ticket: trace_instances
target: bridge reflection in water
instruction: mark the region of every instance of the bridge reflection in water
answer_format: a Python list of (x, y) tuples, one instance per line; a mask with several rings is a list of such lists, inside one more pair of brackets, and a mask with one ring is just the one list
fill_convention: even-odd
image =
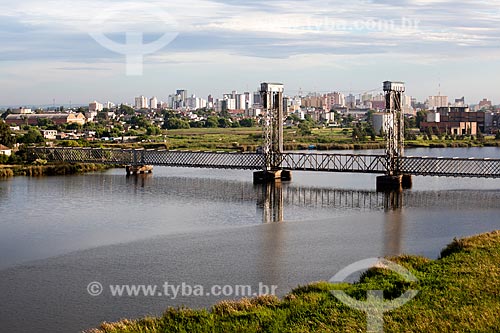
[(477, 209), (497, 209), (500, 198), (500, 191), (463, 191), (459, 190), (429, 191), (381, 192), (362, 190), (323, 188), (302, 186), (288, 183), (274, 183), (255, 185), (251, 183), (233, 180), (179, 177), (155, 177), (151, 175), (141, 175), (127, 178), (127, 183), (134, 185), (131, 189), (136, 192), (143, 191), (162, 197), (170, 195), (179, 198), (183, 197), (218, 202), (254, 202), (263, 223), (281, 223), (294, 217), (285, 218), (287, 208), (300, 207), (315, 209), (338, 211), (353, 210), (363, 212), (379, 212), (384, 214), (385, 218), (384, 241), (384, 255), (400, 255), (402, 246), (401, 240), (404, 231), (405, 217), (404, 210), (409, 208), (432, 209), (466, 209), (472, 205), (470, 197), (474, 197), (473, 205)]

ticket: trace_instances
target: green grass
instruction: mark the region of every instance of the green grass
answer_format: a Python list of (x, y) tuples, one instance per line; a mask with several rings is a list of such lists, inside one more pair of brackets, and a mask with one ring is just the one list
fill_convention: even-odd
[[(161, 136), (151, 137), (152, 143), (114, 143), (104, 142), (86, 143), (93, 146), (115, 148), (179, 149), (211, 151), (255, 151), (263, 142), (262, 128), (256, 127), (252, 128), (195, 128), (164, 131)], [(299, 128), (285, 128), (284, 133), (284, 150), (307, 150), (312, 144), (319, 150), (350, 150), (373, 149), (384, 149), (386, 145), (384, 139), (378, 136), (373, 141), (369, 136), (360, 141), (353, 141), (352, 134), (352, 129), (332, 128), (324, 128), (312, 129), (311, 134), (303, 134)], [(406, 146), (411, 147), (429, 147), (433, 148), (462, 147), (500, 146), (500, 140), (496, 140), (492, 137), (486, 137), (484, 141), (467, 139), (459, 140), (440, 140), (435, 135), (432, 140), (423, 140), (423, 136), (419, 136), (417, 140), (407, 141)]]
[(412, 256), (401, 256), (389, 259), (406, 267), (418, 278), (418, 282), (407, 283), (393, 273), (378, 269), (371, 270), (364, 274), (358, 283), (337, 285), (321, 282), (297, 288), (282, 300), (272, 296), (222, 302), (207, 310), (176, 309), (170, 308), (159, 318), (148, 318), (137, 320), (127, 320), (117, 323), (103, 323), (100, 328), (88, 331), (93, 333), (162, 332), (360, 332), (366, 332), (366, 316), (361, 312), (351, 309), (337, 301), (329, 292), (334, 289), (341, 289), (351, 296), (360, 299), (366, 298), (366, 290), (383, 290), (386, 298), (399, 297), (405, 290), (412, 289), (419, 290), (417, 297), (403, 307), (388, 313), (384, 317), (384, 332), (499, 332), (500, 325), (500, 231), (490, 233), (454, 241), (442, 251), (441, 259), (435, 260)]

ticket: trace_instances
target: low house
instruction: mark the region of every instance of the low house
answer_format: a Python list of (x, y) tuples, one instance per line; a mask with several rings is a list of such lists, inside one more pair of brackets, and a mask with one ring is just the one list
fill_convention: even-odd
[(12, 155), (12, 151), (11, 148), (9, 148), (5, 146), (0, 144), (0, 155), (10, 156)]
[(50, 140), (55, 140), (57, 136), (57, 130), (44, 130), (43, 133), (44, 138)]

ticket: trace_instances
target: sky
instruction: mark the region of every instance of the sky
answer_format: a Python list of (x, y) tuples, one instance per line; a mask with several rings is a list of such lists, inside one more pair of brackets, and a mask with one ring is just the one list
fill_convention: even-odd
[(453, 99), (465, 96), (468, 103), (476, 104), (485, 97), (500, 105), (500, 0), (399, 0), (302, 1), (286, 0), (183, 0), (162, 1), (114, 0), (0, 0), (0, 106), (42, 105), (61, 104), (87, 104), (93, 100), (132, 103), (135, 95), (156, 96), (163, 101), (177, 89), (187, 89), (189, 93), (205, 98), (209, 94), (217, 96), (233, 91), (255, 91), (261, 82), (283, 82), (288, 95), (311, 91), (324, 92), (338, 91), (357, 94), (367, 91), (380, 91), (384, 80), (405, 81), (408, 94), (422, 100), (439, 93)]

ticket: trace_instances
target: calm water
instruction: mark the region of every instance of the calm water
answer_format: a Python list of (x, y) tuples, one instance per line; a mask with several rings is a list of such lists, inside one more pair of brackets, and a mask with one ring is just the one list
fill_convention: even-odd
[[(243, 171), (156, 168), (153, 176), (126, 178), (123, 170), (69, 177), (26, 178), (22, 177), (0, 181), (0, 326), (2, 332), (75, 332), (97, 326), (100, 322), (159, 314), (169, 306), (185, 305), (195, 307), (209, 306), (221, 298), (213, 297), (181, 297), (174, 300), (164, 297), (112, 297), (105, 292), (100, 297), (91, 297), (86, 289), (89, 282), (98, 281), (105, 286), (112, 284), (179, 284), (183, 282), (208, 288), (213, 285), (260, 284), (277, 285), (279, 294), (284, 295), (293, 287), (313, 281), (330, 279), (340, 269), (358, 260), (376, 256), (409, 253), (435, 258), (439, 256), (440, 250), (454, 238), (500, 229), (500, 180), (491, 180), (415, 177), (413, 189), (399, 198), (391, 198), (375, 192), (375, 175), (305, 173), (295, 172), (293, 182), (276, 187), (253, 186), (251, 172)], [(500, 148), (470, 148), (466, 149), (418, 149), (407, 151), (407, 155), (431, 156), (500, 157)]]

